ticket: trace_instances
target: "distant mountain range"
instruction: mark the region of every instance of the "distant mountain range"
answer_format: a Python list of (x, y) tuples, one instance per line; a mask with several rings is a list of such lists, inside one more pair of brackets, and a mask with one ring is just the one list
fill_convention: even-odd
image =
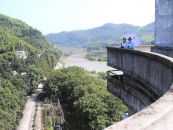
[(131, 24), (118, 24), (108, 23), (102, 26), (86, 30), (79, 30), (68, 32), (63, 32), (51, 34), (46, 35), (46, 38), (54, 44), (56, 44), (60, 46), (82, 46), (92, 43), (100, 41), (109, 41), (120, 42), (121, 40), (121, 36), (126, 34), (129, 33), (133, 33), (137, 34), (140, 38), (143, 44), (150, 44), (154, 39), (154, 22), (152, 23), (147, 25), (143, 27), (130, 25)]

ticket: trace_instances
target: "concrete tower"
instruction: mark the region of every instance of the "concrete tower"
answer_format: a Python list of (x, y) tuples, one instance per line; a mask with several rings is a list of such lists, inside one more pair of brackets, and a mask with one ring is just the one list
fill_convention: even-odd
[(173, 45), (173, 0), (155, 0), (156, 7), (155, 14), (155, 44), (156, 46), (165, 47), (171, 47), (172, 49)]

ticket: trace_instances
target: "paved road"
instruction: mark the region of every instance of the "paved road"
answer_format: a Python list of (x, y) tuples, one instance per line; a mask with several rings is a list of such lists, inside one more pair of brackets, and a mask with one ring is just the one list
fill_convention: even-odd
[[(38, 88), (35, 95), (34, 93), (32, 96), (31, 95), (27, 101), (26, 106), (25, 104), (25, 108), (24, 110), (22, 119), (21, 119), (18, 127), (17, 130), (30, 130), (32, 129), (32, 125), (34, 120), (35, 107), (37, 103), (36, 98), (37, 100), (37, 95), (38, 95), (42, 92), (42, 88), (43, 86), (44, 85), (40, 84), (39, 83)], [(41, 130), (41, 107), (39, 102), (38, 109), (37, 107), (38, 111), (36, 118), (36, 130)]]
[(37, 109), (36, 122), (36, 130), (41, 130), (41, 103), (39, 101)]
[(30, 97), (29, 98), (25, 106), (25, 109), (24, 110), (22, 119), (21, 119), (18, 127), (17, 130), (28, 130), (30, 127), (30, 123), (32, 118), (32, 114), (34, 110), (36, 103), (36, 101), (35, 100), (37, 95), (36, 94)]

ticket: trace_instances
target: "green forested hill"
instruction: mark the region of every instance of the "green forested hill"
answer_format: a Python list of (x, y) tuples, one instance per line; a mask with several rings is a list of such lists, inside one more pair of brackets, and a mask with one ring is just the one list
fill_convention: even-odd
[(136, 31), (135, 33), (138, 34), (142, 42), (142, 43), (147, 44), (152, 44), (150, 43), (154, 41), (154, 23), (151, 23), (149, 24), (144, 27), (137, 30)]
[(45, 39), (43, 35), (42, 36), (41, 32), (35, 29), (34, 29), (23, 22), (19, 20), (14, 19), (7, 16), (5, 16), (1, 14), (0, 15), (0, 24), (1, 30), (2, 28), (4, 32), (8, 33), (17, 37), (24, 41), (29, 43), (34, 47), (40, 49), (44, 49), (51, 45), (50, 44), (47, 39)]
[[(26, 95), (33, 92), (33, 91), (41, 81), (45, 75), (47, 75), (49, 71), (53, 68), (60, 57), (61, 54), (60, 51), (53, 47), (51, 44), (38, 30), (34, 29), (23, 22), (0, 14), (0, 130), (11, 130), (16, 129), (21, 118), (24, 107), (26, 100)], [(18, 58), (16, 51), (25, 51), (27, 58), (23, 59)]]
[(126, 34), (129, 33), (133, 33), (137, 34), (140, 38), (143, 44), (149, 44), (153, 41), (154, 37), (154, 23), (149, 24), (143, 27), (135, 26), (127, 24), (115, 24), (109, 23), (99, 27), (95, 28), (86, 30), (81, 30), (69, 32), (62, 32), (54, 34), (50, 34), (46, 35), (46, 38), (53, 43), (58, 45), (65, 46), (84, 46), (92, 44), (99, 44), (100, 46), (105, 45), (105, 46), (108, 45), (113, 44), (115, 45), (121, 42), (121, 36)]
[(23, 50), (27, 52), (35, 51), (36, 49), (31, 45), (23, 40), (22, 40), (14, 35), (9, 33), (5, 31), (4, 30), (1, 26), (0, 28), (0, 45), (1, 45), (0, 49), (0, 53), (11, 51)]
[[(29, 56), (28, 60), (32, 60), (33, 63), (34, 59), (29, 57), (32, 55), (38, 60), (36, 61), (40, 60), (38, 63), (40, 63), (39, 66), (41, 66), (45, 68), (50, 68), (54, 66), (56, 64), (57, 60), (60, 56), (60, 51), (56, 49), (58, 48), (53, 47), (51, 43), (41, 34), (41, 32), (31, 27), (23, 22), (19, 20), (14, 19), (4, 15), (0, 14), (0, 42), (1, 40), (0, 44), (1, 46), (0, 51), (3, 51), (2, 49), (4, 48), (4, 51), (15, 51), (23, 50), (26, 51), (28, 56)], [(40, 64), (44, 62), (41, 60), (46, 60), (48, 61), (47, 63), (49, 64)], [(38, 54), (41, 55), (39, 58)]]

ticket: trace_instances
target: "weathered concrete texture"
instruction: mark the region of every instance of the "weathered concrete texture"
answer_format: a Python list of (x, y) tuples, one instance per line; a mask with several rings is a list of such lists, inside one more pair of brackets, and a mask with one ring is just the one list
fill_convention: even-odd
[[(151, 52), (143, 52), (135, 50), (121, 49), (122, 48), (107, 47), (108, 61), (108, 65), (112, 67), (117, 68), (123, 71), (124, 75), (123, 80), (118, 81), (114, 78), (108, 76), (108, 90), (112, 93), (119, 96), (125, 102), (135, 110), (140, 112), (106, 129), (125, 130), (155, 130), (166, 130), (173, 129), (173, 124), (172, 126), (171, 120), (173, 123), (173, 116), (173, 58), (163, 55)], [(152, 105), (149, 104), (156, 100)], [(149, 106), (146, 108), (144, 107)]]
[(173, 0), (155, 0), (155, 4), (156, 8), (155, 13), (155, 45), (158, 46), (173, 47)]
[(155, 102), (146, 108), (132, 116), (124, 120), (109, 127), (104, 130), (173, 130), (173, 92), (173, 85), (172, 88), (163, 96)]
[(157, 46), (153, 46), (155, 47), (151, 47), (151, 52), (153, 52), (165, 55), (171, 57), (173, 57), (173, 47), (165, 47)]
[(155, 92), (156, 93), (161, 96), (168, 90), (172, 83), (173, 75), (173, 70), (172, 72), (173, 66), (172, 62), (164, 58), (167, 57), (159, 54), (148, 52), (142, 52), (134, 50), (130, 50), (118, 48), (114, 48), (108, 47), (107, 50), (108, 50), (107, 55), (108, 53), (108, 65), (114, 68), (120, 69), (121, 70), (129, 75), (133, 75), (137, 79), (145, 83), (146, 84), (150, 85)]
[(155, 101), (159, 98), (159, 94), (158, 96), (150, 87), (151, 86), (147, 86), (147, 84), (143, 83), (131, 75), (124, 74), (122, 79), (121, 81), (117, 79), (113, 76), (108, 76), (107, 79), (107, 87), (108, 91), (115, 95), (124, 101), (125, 104), (129, 107), (135, 112), (137, 112), (143, 109)]
[(156, 93), (161, 96), (162, 95), (168, 90), (172, 83), (173, 75), (172, 68), (173, 70), (172, 62), (168, 60), (165, 59), (163, 55), (161, 57), (160, 54), (156, 54), (149, 52), (142, 52), (134, 50), (130, 50), (118, 48), (114, 48), (108, 47), (108, 65), (115, 68), (122, 70), (123, 72), (133, 76), (137, 79), (151, 86), (152, 86), (152, 88), (155, 92)]

